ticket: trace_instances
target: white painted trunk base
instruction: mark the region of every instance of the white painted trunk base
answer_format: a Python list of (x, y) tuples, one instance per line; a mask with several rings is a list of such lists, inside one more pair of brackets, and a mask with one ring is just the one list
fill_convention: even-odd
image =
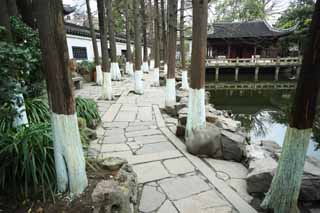
[(129, 76), (133, 76), (134, 75), (133, 70), (133, 63), (129, 62), (126, 62), (126, 72)]
[(188, 135), (192, 134), (192, 130), (204, 128), (206, 126), (205, 105), (205, 89), (203, 88), (199, 89), (195, 89), (189, 88), (188, 109), (187, 121), (186, 130), (186, 135), (188, 138)]
[(153, 76), (153, 86), (160, 86), (159, 79), (159, 69), (157, 66), (155, 69), (154, 67)]
[(13, 127), (17, 127), (23, 125), (28, 125), (28, 120), (25, 105), (23, 94), (19, 93), (21, 94), (16, 94), (12, 101), (13, 102), (13, 106), (17, 113), (13, 121)]
[(143, 86), (142, 75), (142, 71), (140, 70), (136, 70), (134, 74), (135, 74), (134, 78), (135, 88), (135, 93), (138, 94), (143, 94)]
[(102, 72), (101, 65), (97, 65), (96, 68), (96, 81), (97, 85), (101, 86), (103, 81), (103, 76)]
[(111, 73), (107, 72), (103, 72), (103, 83), (102, 88), (101, 95), (100, 99), (105, 100), (112, 100), (112, 86), (111, 77)]
[(148, 62), (143, 62), (142, 67), (143, 74), (144, 73), (149, 73), (149, 67)]
[(116, 62), (112, 62), (111, 65), (110, 69), (111, 75), (111, 79), (115, 81), (120, 81), (121, 79), (121, 74), (119, 66), (120, 65)]
[(51, 115), (51, 121), (53, 134), (54, 146), (54, 150), (55, 164), (57, 179), (58, 189), (60, 192), (64, 192), (68, 190), (72, 196), (76, 196), (82, 193), (88, 184), (85, 167), (85, 160), (81, 142), (76, 113), (72, 115), (63, 115), (52, 112)]
[(264, 208), (269, 208), (273, 209), (277, 213), (295, 212), (299, 212), (297, 202), (299, 195), (302, 178), (307, 151), (309, 145), (310, 137), (312, 133), (312, 129), (299, 129), (288, 127), (286, 133), (282, 150), (276, 173), (272, 181), (271, 187), (266, 195), (264, 200), (261, 205)]
[(188, 77), (188, 72), (184, 70), (182, 72), (182, 84), (181, 89), (186, 90), (190, 89), (189, 88)]
[(176, 87), (175, 89), (176, 84), (175, 79), (167, 79), (166, 82), (165, 99), (165, 106), (170, 107), (174, 107), (174, 106), (176, 103)]
[(153, 71), (155, 67), (155, 61), (154, 60), (150, 60), (150, 71)]
[(167, 64), (164, 64), (164, 73), (166, 76), (168, 69), (168, 68)]

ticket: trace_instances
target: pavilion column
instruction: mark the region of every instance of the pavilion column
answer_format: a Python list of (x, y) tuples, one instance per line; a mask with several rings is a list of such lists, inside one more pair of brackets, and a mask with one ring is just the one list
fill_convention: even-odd
[(258, 81), (259, 67), (256, 67), (255, 70), (255, 75), (254, 80), (257, 81)]
[(219, 67), (216, 67), (215, 70), (215, 81), (219, 81)]
[(228, 48), (227, 52), (228, 50), (227, 54), (227, 58), (230, 58), (231, 50), (231, 46), (232, 45), (228, 44)]
[(238, 81), (238, 79), (239, 67), (236, 67), (235, 70), (235, 81)]
[(298, 79), (300, 76), (301, 67), (299, 65), (296, 70), (296, 78)]
[(275, 81), (278, 81), (279, 79), (279, 75), (280, 67), (276, 67), (275, 72)]

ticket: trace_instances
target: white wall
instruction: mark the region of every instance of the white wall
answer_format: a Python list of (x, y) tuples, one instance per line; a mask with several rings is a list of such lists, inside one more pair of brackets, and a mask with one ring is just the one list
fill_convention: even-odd
[[(87, 51), (87, 56), (89, 61), (94, 61), (94, 56), (91, 38), (87, 37), (72, 35), (68, 34), (66, 35), (67, 39), (67, 43), (69, 54), (69, 58), (72, 59), (73, 57), (72, 47), (74, 46), (77, 47), (86, 47)], [(122, 50), (126, 50), (126, 43), (116, 42), (117, 56), (120, 56)], [(97, 39), (97, 43), (99, 55), (101, 58), (101, 48), (100, 39)], [(131, 49), (133, 50), (134, 46), (135, 45), (131, 45)], [(148, 54), (150, 54), (150, 48), (148, 48)], [(109, 48), (109, 43), (108, 46)], [(143, 55), (143, 50), (142, 53)]]

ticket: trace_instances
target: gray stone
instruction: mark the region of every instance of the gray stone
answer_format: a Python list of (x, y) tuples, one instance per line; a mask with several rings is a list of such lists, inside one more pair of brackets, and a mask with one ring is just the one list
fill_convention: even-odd
[(135, 141), (141, 143), (146, 144), (159, 142), (163, 142), (168, 141), (164, 136), (159, 134), (159, 135), (144, 136), (140, 136), (134, 137)]
[(193, 175), (194, 176), (180, 177), (179, 177), (163, 181), (159, 183), (162, 188), (171, 200), (177, 200), (188, 197), (191, 195), (199, 193), (210, 189), (209, 185), (205, 182), (199, 176)]
[(156, 129), (151, 129), (149, 130), (144, 130), (138, 131), (128, 132), (124, 135), (126, 135), (126, 137), (130, 137), (145, 136), (152, 135), (161, 134), (161, 131)]
[(176, 158), (178, 159), (173, 159), (165, 160), (163, 163), (164, 165), (168, 170), (171, 174), (183, 174), (187, 173), (192, 172), (195, 170), (194, 166), (185, 158)]
[(241, 135), (233, 133), (228, 131), (223, 130), (221, 131), (222, 137), (221, 139), (222, 145), (223, 158), (227, 160), (233, 160), (239, 162), (243, 159), (246, 142), (244, 137)]
[(103, 127), (108, 128), (126, 128), (128, 126), (128, 122), (104, 122), (103, 125)]
[(147, 154), (161, 152), (172, 150), (175, 150), (175, 147), (169, 142), (160, 142), (158, 143), (146, 144), (141, 147), (141, 148), (136, 151), (136, 154), (140, 155), (145, 154)]
[(107, 136), (103, 138), (102, 143), (109, 144), (116, 144), (123, 143), (127, 141), (127, 139), (123, 134), (117, 133), (119, 134), (113, 134), (113, 136)]
[(118, 157), (108, 157), (104, 159), (102, 163), (104, 167), (105, 167), (110, 170), (113, 171), (120, 169), (121, 166), (129, 162), (126, 161), (128, 160)]
[(222, 154), (221, 135), (220, 131), (217, 127), (211, 126), (213, 127), (209, 127), (197, 130), (193, 130), (192, 134), (190, 134), (190, 136), (186, 138), (186, 146), (189, 153), (196, 155), (203, 155), (208, 156), (214, 158), (222, 158)]
[(253, 199), (253, 197), (252, 196), (248, 194), (247, 189), (247, 184), (246, 180), (242, 179), (232, 179), (228, 181), (230, 186), (246, 201), (250, 204)]
[(212, 212), (227, 212), (225, 211), (216, 211), (214, 207), (220, 207), (218, 208), (224, 207), (230, 209), (230, 207), (227, 201), (226, 201), (220, 196), (218, 192), (214, 190), (210, 190), (210, 191), (203, 192), (199, 194), (188, 197), (174, 202), (180, 212), (187, 213), (205, 212), (207, 213)]
[(139, 107), (138, 110), (137, 120), (144, 121), (152, 121), (152, 107)]
[(134, 121), (136, 117), (136, 113), (132, 111), (120, 111), (117, 116), (116, 115), (115, 121), (120, 122), (127, 122)]
[(206, 158), (205, 161), (207, 161), (213, 169), (217, 172), (221, 172), (225, 173), (231, 178), (235, 178), (244, 179), (247, 177), (248, 171), (246, 167), (245, 167), (240, 163), (222, 160), (219, 160)]
[(319, 201), (320, 199), (320, 161), (314, 158), (308, 158), (305, 164), (304, 168), (304, 172), (302, 180), (300, 195), (299, 199), (301, 200), (308, 201)]
[(143, 212), (152, 212), (158, 209), (162, 204), (165, 201), (166, 197), (163, 193), (158, 191), (156, 187), (145, 185), (143, 188), (141, 197), (140, 202), (139, 210)]
[(163, 204), (159, 209), (157, 212), (158, 213), (178, 213), (178, 212), (173, 205), (169, 200), (166, 200)]
[(153, 162), (135, 165), (133, 167), (134, 171), (137, 173), (138, 177), (138, 182), (140, 183), (144, 183), (162, 179), (170, 176), (169, 174), (163, 166), (160, 161), (156, 161), (158, 162)]

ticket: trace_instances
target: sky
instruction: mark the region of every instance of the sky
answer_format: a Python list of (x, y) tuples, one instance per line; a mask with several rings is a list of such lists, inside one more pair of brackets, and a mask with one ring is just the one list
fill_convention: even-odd
[[(79, 8), (84, 11), (86, 10), (85, 3), (87, 1), (83, 0), (63, 0), (64, 5), (65, 4), (68, 4), (72, 6), (77, 6), (77, 8)], [(280, 5), (282, 11), (286, 11), (285, 10), (288, 6), (291, 0), (274, 0), (272, 1), (277, 1)], [(92, 12), (95, 16), (97, 13), (96, 4), (96, 0), (90, 0), (90, 4)], [(274, 24), (279, 16), (280, 16), (280, 14), (276, 14), (269, 17), (267, 20), (270, 24)], [(214, 12), (211, 10), (209, 10), (208, 15), (208, 22), (211, 23), (214, 19)]]

